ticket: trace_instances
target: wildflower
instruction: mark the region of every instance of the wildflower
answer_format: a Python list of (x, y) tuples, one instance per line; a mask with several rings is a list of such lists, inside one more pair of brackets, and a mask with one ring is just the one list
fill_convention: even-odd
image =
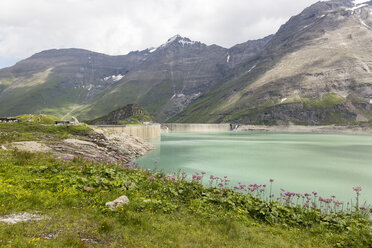
[(201, 174), (204, 175), (207, 173), (203, 171), (202, 170)]
[(268, 181), (273, 182), (274, 182), (274, 179), (271, 179)]
[(359, 207), (359, 199), (360, 191), (362, 191), (362, 187), (358, 186), (356, 186), (352, 188), (356, 193), (357, 197), (356, 195), (356, 208), (358, 211)]
[(357, 194), (357, 196), (360, 195), (361, 190), (362, 192), (362, 187), (358, 186), (354, 186), (356, 187), (353, 187), (353, 189)]
[(359, 209), (361, 210), (365, 210), (368, 209), (364, 206), (360, 206)]
[(63, 160), (67, 161), (71, 161), (74, 159), (71, 157), (66, 156), (62, 158)]
[(147, 180), (152, 180), (156, 179), (152, 176), (151, 176), (147, 178), (149, 179)]

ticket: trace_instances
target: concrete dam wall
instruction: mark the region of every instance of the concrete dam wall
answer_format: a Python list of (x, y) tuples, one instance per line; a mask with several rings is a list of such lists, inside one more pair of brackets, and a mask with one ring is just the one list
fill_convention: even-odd
[(95, 125), (95, 126), (114, 133), (119, 134), (123, 133), (141, 138), (147, 140), (158, 140), (161, 136), (161, 132), (217, 132), (230, 131), (234, 129), (233, 125), (227, 124), (194, 124), (172, 123), (166, 123), (164, 124), (137, 125)]
[(233, 127), (229, 124), (193, 124), (173, 123), (165, 123), (161, 125), (161, 127), (163, 132), (213, 132), (226, 131), (230, 131), (235, 127)]
[(138, 137), (144, 139), (148, 140), (151, 139), (160, 139), (161, 133), (161, 125), (159, 124), (152, 124), (148, 125), (95, 125), (95, 127), (98, 127), (112, 132), (118, 134), (124, 133), (130, 135)]

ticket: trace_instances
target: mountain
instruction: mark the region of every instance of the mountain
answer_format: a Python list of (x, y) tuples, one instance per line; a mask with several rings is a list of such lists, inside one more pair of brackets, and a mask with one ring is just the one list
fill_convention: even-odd
[(26, 113), (35, 113), (39, 112), (55, 114), (60, 117), (72, 110), (95, 99), (96, 96), (114, 87), (126, 73), (136, 67), (144, 57), (144, 53), (132, 53), (125, 56), (110, 56), (80, 49), (54, 49), (38, 53), (12, 67), (0, 70), (0, 115), (14, 115)]
[(98, 118), (93, 120), (87, 121), (86, 122), (87, 124), (96, 125), (106, 125), (127, 124), (142, 124), (145, 122), (151, 122), (154, 118), (149, 115), (149, 114), (144, 108), (137, 104), (128, 104), (128, 105), (113, 111), (104, 116)]
[(129, 103), (136, 103), (140, 104), (160, 121), (168, 119), (181, 111), (189, 104), (245, 60), (251, 57), (269, 41), (270, 37), (257, 41), (250, 41), (229, 49), (214, 45), (208, 46), (200, 42), (191, 41), (190, 39), (176, 35), (157, 48), (151, 48), (141, 51), (134, 51), (126, 55), (116, 56), (111, 56), (80, 49), (57, 49), (40, 52), (18, 63), (14, 66), (0, 70), (0, 115), (15, 115), (27, 113), (43, 113), (56, 115), (61, 118), (68, 118), (73, 115), (83, 120), (94, 119)]
[(296, 16), (289, 19), (267, 43), (262, 49), (239, 65), (191, 104), (182, 112), (168, 121), (173, 122), (229, 122), (259, 124), (282, 124), (286, 123), (307, 124), (354, 124), (364, 122), (371, 122), (372, 116), (372, 1), (363, 3), (359, 1), (341, 0), (333, 0), (315, 3)]

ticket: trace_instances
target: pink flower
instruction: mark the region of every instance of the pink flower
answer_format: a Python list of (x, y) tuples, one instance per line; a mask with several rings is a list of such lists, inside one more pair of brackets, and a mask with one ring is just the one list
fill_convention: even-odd
[(359, 192), (362, 191), (362, 187), (358, 186), (354, 186), (356, 187), (353, 187), (353, 189), (355, 192)]
[(61, 159), (68, 161), (72, 161), (73, 159), (73, 157), (70, 157), (66, 156)]
[(273, 182), (274, 182), (274, 179), (271, 179), (268, 181)]

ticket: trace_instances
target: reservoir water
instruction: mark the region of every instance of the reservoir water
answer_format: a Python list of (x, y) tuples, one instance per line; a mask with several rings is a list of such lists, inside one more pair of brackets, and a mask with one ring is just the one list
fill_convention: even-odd
[(249, 132), (222, 132), (214, 133), (173, 132), (162, 134), (161, 141), (152, 142), (156, 149), (137, 160), (141, 167), (152, 169), (156, 166), (158, 170), (168, 173), (182, 171), (190, 174), (203, 171), (207, 173), (203, 183), (208, 183), (209, 175), (222, 177), (227, 176), (231, 181), (231, 186), (237, 185), (239, 181), (245, 184), (268, 184), (270, 178), (274, 178), (273, 188), (277, 196), (281, 188), (298, 193), (309, 193), (316, 191), (321, 197), (329, 197), (334, 194), (338, 199), (346, 202), (355, 201), (355, 193), (352, 189), (353, 186), (361, 186), (363, 189), (361, 193), (361, 199), (372, 204), (372, 135), (317, 134), (281, 133)]

